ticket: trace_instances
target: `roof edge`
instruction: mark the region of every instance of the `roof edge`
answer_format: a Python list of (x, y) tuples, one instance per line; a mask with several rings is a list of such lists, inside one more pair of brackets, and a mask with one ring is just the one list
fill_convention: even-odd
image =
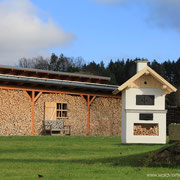
[(163, 84), (165, 84), (170, 90), (171, 88), (171, 92), (176, 92), (177, 90), (176, 88), (167, 81), (161, 76), (151, 68), (148, 66), (146, 66), (146, 67), (137, 73), (132, 77), (120, 86), (115, 90), (114, 89), (113, 94), (117, 95), (115, 94), (117, 94), (121, 91), (128, 87), (128, 85), (129, 85), (136, 80), (146, 73), (147, 71), (155, 78)]
[(54, 71), (46, 70), (38, 69), (28, 68), (16, 67), (12, 66), (0, 65), (0, 68), (9, 69), (15, 70), (30, 71), (44, 73), (50, 73), (60, 75), (74, 76), (79, 77), (92, 78), (105, 80), (110, 81), (111, 79), (110, 77), (100, 76), (92, 75), (84, 74), (76, 73), (64, 72)]

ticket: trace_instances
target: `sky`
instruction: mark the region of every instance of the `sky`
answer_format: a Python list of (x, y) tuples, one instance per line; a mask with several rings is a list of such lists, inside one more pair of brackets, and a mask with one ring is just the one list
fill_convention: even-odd
[(107, 66), (110, 60), (144, 58), (152, 62), (155, 58), (159, 63), (168, 60), (177, 60), (180, 56), (180, 48), (179, 44), (180, 40), (180, 0), (67, 0), (0, 0), (0, 64), (5, 65), (13, 65), (17, 64), (19, 59), (24, 57), (29, 58), (40, 56), (49, 57), (54, 53), (59, 56), (62, 52), (65, 56), (72, 57), (83, 57), (86, 63), (93, 61), (98, 63), (103, 60)]

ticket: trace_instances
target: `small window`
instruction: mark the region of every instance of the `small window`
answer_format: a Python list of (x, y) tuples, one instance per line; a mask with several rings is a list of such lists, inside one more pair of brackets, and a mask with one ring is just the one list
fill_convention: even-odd
[(155, 99), (154, 95), (136, 95), (136, 105), (154, 105), (154, 97)]
[(139, 116), (139, 120), (153, 120), (153, 114), (148, 113), (150, 114), (144, 113), (140, 113)]
[(136, 95), (136, 105), (144, 105), (144, 101), (145, 103), (144, 99), (144, 95)]
[(68, 117), (67, 114), (68, 114), (67, 111), (68, 113), (67, 104), (65, 103), (57, 103), (56, 115), (57, 119), (67, 118)]
[(145, 105), (154, 105), (154, 95), (145, 95)]

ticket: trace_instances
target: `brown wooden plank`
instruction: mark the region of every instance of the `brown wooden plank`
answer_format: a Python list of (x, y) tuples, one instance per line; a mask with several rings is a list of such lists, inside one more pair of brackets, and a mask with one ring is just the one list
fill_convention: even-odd
[(56, 120), (56, 102), (45, 102), (45, 120)]
[(93, 96), (89, 103), (90, 106), (91, 104), (94, 100), (96, 97), (97, 96)]
[(7, 89), (18, 90), (33, 91), (45, 92), (54, 93), (62, 93), (67, 94), (82, 95), (86, 95), (97, 96), (102, 97), (117, 98), (121, 98), (121, 95), (114, 95), (99, 93), (83, 92), (83, 93), (80, 91), (72, 91), (58, 90), (54, 90), (47, 88), (48, 89), (44, 88), (28, 87), (22, 87), (6, 85), (0, 85), (0, 89)]
[(35, 96), (35, 92), (33, 90), (32, 92), (32, 136), (34, 136), (34, 122), (35, 108), (35, 101), (34, 100)]
[(36, 96), (34, 100), (36, 102), (38, 98), (39, 98), (42, 93), (43, 92), (39, 92)]
[(88, 103), (84, 97), (84, 95), (80, 95), (83, 100), (88, 107)]
[(30, 101), (32, 102), (32, 100), (30, 96), (27, 91), (24, 90), (25, 93)]
[(90, 134), (90, 95), (87, 96), (88, 108), (88, 113), (87, 126), (87, 136), (91, 135)]

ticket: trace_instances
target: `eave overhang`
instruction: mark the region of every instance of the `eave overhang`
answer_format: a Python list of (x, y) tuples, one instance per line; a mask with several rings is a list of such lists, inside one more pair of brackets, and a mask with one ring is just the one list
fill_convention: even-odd
[(151, 75), (158, 81), (162, 84), (162, 87), (164, 84), (164, 87), (167, 87), (165, 88), (169, 90), (167, 92), (169, 93), (178, 91), (177, 90), (177, 89), (162, 77), (152, 69), (148, 66), (147, 66), (132, 77), (127, 81), (120, 86), (115, 90), (114, 89), (113, 94), (117, 94), (127, 88), (131, 86), (132, 83), (145, 74), (149, 74)]
[(118, 88), (118, 86), (103, 84), (90, 83), (84, 82), (71, 81), (65, 80), (50, 79), (42, 78), (24, 77), (24, 76), (6, 75), (4, 75), (0, 74), (0, 81), (11, 83), (11, 82), (18, 83), (28, 84), (37, 85), (48, 86), (61, 87), (77, 89), (87, 89), (96, 91), (96, 90), (104, 92), (111, 92)]

